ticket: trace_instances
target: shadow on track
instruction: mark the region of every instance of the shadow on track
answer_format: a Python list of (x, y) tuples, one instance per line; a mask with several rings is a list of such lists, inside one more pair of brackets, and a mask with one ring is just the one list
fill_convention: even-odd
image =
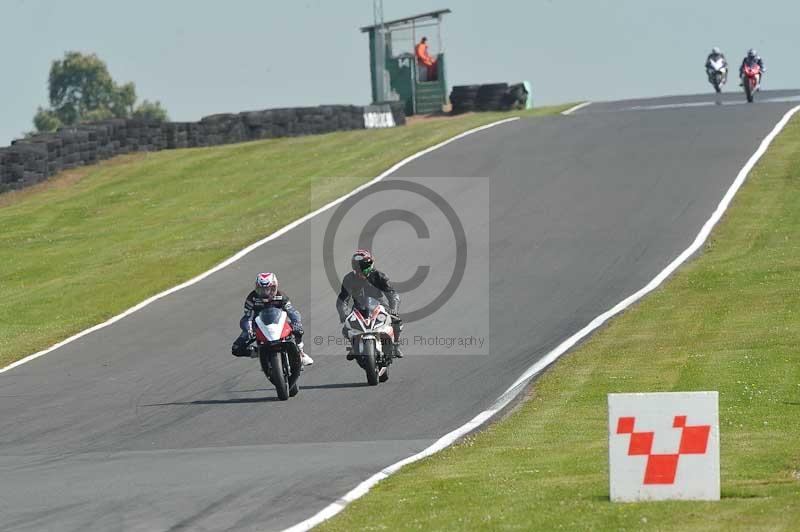
[[(274, 402), (280, 400), (275, 396), (265, 396), (267, 397), (247, 398), (239, 398), (212, 400), (201, 400), (178, 402), (170, 402), (138, 405), (142, 407), (171, 406), (204, 405), (246, 404), (257, 403)], [(317, 385), (300, 386), (300, 390), (334, 389), (342, 389), (368, 387), (367, 382), (353, 382), (351, 383), (337, 383)], [(226, 393), (270, 392), (274, 390), (270, 389), (254, 389), (250, 390), (231, 390)]]
[(202, 400), (183, 402), (160, 403), (140, 405), (142, 407), (168, 406), (183, 405), (215, 405), (228, 404), (251, 403), (258, 403), (279, 401), (278, 397), (272, 396), (267, 397), (253, 398), (228, 399), (224, 400)]
[(318, 385), (309, 385), (311, 386), (301, 385), (300, 388), (302, 390), (327, 389), (337, 389), (352, 388), (369, 387), (368, 383), (364, 382), (356, 382), (352, 383), (341, 383)]

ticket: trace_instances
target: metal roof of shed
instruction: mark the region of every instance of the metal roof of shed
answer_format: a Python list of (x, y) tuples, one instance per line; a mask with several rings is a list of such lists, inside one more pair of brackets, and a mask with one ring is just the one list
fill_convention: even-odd
[[(421, 20), (440, 19), (444, 14), (448, 14), (452, 12), (449, 8), (440, 10), (424, 13), (390, 21), (384, 23), (382, 26), (388, 28), (395, 26), (400, 26)], [(363, 32), (367, 32), (381, 25), (372, 25), (370, 26), (362, 27), (359, 29)]]

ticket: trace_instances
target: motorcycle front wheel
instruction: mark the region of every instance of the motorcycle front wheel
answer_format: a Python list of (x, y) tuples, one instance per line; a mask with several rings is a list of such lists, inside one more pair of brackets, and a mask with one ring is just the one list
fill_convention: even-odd
[(753, 97), (753, 89), (750, 78), (746, 78), (743, 84), (747, 102), (752, 103), (754, 98)]
[(362, 355), (364, 363), (364, 368), (366, 375), (368, 384), (375, 387), (378, 383), (378, 373), (376, 363), (375, 345), (374, 340), (369, 339), (364, 342)]
[(284, 369), (283, 358), (283, 353), (279, 351), (268, 353), (270, 361), (271, 376), (270, 380), (276, 388), (278, 398), (282, 401), (288, 400), (289, 396), (289, 390), (288, 381)]

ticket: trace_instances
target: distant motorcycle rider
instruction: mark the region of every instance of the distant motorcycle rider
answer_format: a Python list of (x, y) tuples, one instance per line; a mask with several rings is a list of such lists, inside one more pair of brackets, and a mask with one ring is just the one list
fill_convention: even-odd
[[(722, 53), (720, 48), (716, 46), (712, 48), (711, 53), (707, 57), (705, 64), (705, 66), (710, 82), (712, 81), (712, 76), (714, 72), (712, 66), (712, 62), (717, 61), (721, 59), (724, 67), (728, 66), (727, 60), (724, 54)], [(727, 80), (727, 69), (724, 71), (722, 83), (725, 83)]]
[(764, 65), (763, 60), (758, 54), (755, 49), (750, 48), (747, 53), (740, 66), (739, 72), (740, 80), (740, 86), (744, 85), (743, 84), (744, 72), (745, 66), (752, 66), (757, 64), (760, 68), (761, 75), (759, 75), (758, 80), (759, 86), (761, 82), (761, 77), (766, 71)]
[[(369, 297), (379, 300), (385, 300), (388, 311), (392, 317), (392, 325), (394, 336), (394, 357), (403, 358), (403, 354), (400, 347), (400, 333), (402, 329), (402, 320), (398, 317), (400, 298), (385, 273), (374, 268), (374, 258), (368, 250), (358, 249), (353, 255), (351, 261), (352, 271), (344, 276), (336, 304), (340, 322), (344, 323), (350, 311), (349, 300), (355, 301)], [(356, 356), (349, 350), (346, 359), (353, 360)], [(343, 333), (346, 337), (346, 332), (344, 328)]]
[(278, 290), (278, 280), (275, 274), (266, 272), (258, 274), (253, 291), (248, 294), (244, 303), (244, 314), (240, 320), (240, 327), (242, 331), (238, 338), (233, 342), (231, 350), (233, 355), (239, 357), (251, 357), (250, 345), (255, 338), (254, 328), (254, 321), (263, 309), (271, 306), (284, 310), (287, 314), (291, 326), (299, 349), (303, 365), (310, 365), (314, 363), (313, 359), (303, 352), (303, 330), (301, 316), (298, 310), (294, 307), (286, 294)]

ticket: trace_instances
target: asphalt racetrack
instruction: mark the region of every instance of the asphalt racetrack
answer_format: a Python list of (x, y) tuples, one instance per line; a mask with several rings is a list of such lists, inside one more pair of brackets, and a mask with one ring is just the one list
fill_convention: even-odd
[[(311, 516), (380, 469), (421, 450), (488, 407), (526, 368), (572, 333), (645, 284), (691, 243), (757, 145), (800, 96), (800, 92), (763, 93), (754, 105), (742, 105), (743, 95), (683, 97), (593, 104), (571, 115), (519, 120), (473, 134), (413, 161), (382, 182), (388, 185), (343, 214), (332, 241), (324, 236), (337, 209), (331, 209), (194, 285), (158, 301), (112, 325), (0, 375), (0, 529), (5, 531), (220, 530), (279, 530)], [(400, 281), (426, 278), (404, 294), (403, 314), (420, 311), (406, 326), (407, 357), (391, 367), (389, 382), (370, 389), (359, 367), (345, 361), (334, 304), (335, 293), (323, 264), (343, 274), (365, 224), (377, 227), (374, 247), (381, 268)], [(283, 288), (305, 315), (307, 350), (317, 362), (303, 373), (299, 396), (281, 403), (253, 360), (231, 358), (228, 347), (238, 331), (241, 304), (257, 272), (277, 271)], [(460, 269), (459, 284), (443, 304), (425, 317), (421, 310)], [(464, 231), (463, 241), (439, 206), (419, 190), (431, 190), (449, 205)], [(321, 253), (329, 241), (332, 255)]]

